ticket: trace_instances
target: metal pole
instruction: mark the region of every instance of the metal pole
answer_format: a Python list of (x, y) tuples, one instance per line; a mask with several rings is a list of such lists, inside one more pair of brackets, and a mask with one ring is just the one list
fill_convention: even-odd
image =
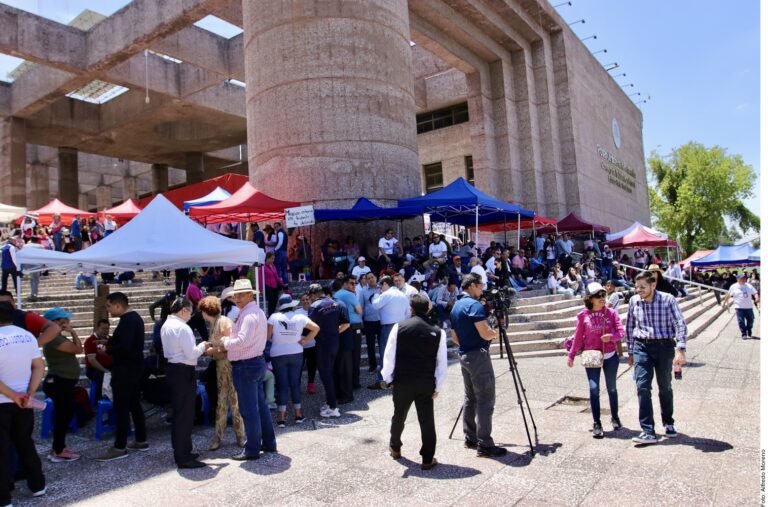
[(504, 216), (504, 241), (505, 247), (508, 243), (507, 236), (507, 224), (506, 213)]
[(519, 250), (520, 248), (521, 225), (521, 216), (519, 212), (518, 215), (517, 234), (517, 245), (516, 250)]
[(475, 235), (475, 241), (478, 246), (479, 244), (479, 205), (476, 205), (475, 222), (475, 230), (476, 234)]
[(17, 308), (21, 310), (22, 308), (22, 297), (21, 276), (19, 273), (16, 278), (17, 306)]

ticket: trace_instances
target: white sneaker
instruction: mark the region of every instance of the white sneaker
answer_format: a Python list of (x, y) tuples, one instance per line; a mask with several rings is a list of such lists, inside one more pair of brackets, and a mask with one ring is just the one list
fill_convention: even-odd
[(320, 412), (321, 417), (326, 418), (337, 418), (341, 415), (337, 407), (337, 408), (333, 409), (327, 408), (324, 410)]
[(45, 495), (47, 491), (47, 489), (45, 486), (44, 488), (38, 491), (34, 492), (32, 492), (32, 496), (35, 497), (40, 497)]

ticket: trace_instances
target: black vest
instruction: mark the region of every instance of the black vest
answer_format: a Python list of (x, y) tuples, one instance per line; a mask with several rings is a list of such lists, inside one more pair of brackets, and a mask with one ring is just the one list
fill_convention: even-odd
[(420, 383), (427, 382), (434, 383), (438, 352), (441, 336), (441, 330), (437, 327), (428, 323), (423, 317), (415, 316), (398, 323), (397, 345), (393, 381), (398, 382)]

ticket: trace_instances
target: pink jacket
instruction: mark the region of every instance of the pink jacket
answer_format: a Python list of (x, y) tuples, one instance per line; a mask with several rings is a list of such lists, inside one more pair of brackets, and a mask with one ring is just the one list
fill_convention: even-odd
[[(624, 336), (625, 332), (617, 311), (605, 307), (597, 313), (586, 308), (577, 315), (577, 325), (573, 339), (573, 343), (568, 354), (569, 359), (573, 360), (577, 353), (583, 350), (601, 350), (605, 353), (616, 352), (616, 345)], [(613, 335), (611, 341), (603, 344), (601, 336), (606, 333)]]
[(265, 279), (266, 287), (273, 288), (279, 288), (284, 286), (284, 285), (278, 273), (275, 265), (273, 264), (271, 265), (267, 264), (264, 266), (265, 270)]

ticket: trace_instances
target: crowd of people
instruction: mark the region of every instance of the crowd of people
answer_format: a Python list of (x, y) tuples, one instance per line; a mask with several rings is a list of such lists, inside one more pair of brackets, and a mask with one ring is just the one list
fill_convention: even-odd
[[(642, 433), (633, 439), (638, 445), (657, 442), (650, 394), (652, 377), (657, 377), (665, 436), (674, 437), (671, 370), (685, 363), (686, 326), (675, 297), (684, 293), (681, 268), (673, 261), (662, 271), (659, 258), (638, 252), (627, 270), (604, 243), (587, 241), (578, 261), (569, 235), (524, 238), (520, 249), (493, 242), (485, 250), (433, 233), (404, 240), (402, 246), (390, 229), (379, 240), (375, 256), (364, 255), (350, 236), (342, 244), (329, 239), (323, 246), (320, 275), (332, 278), (331, 284), (310, 283), (305, 293), (295, 299), (288, 287), (293, 273), (310, 274), (311, 247), (300, 233), (289, 255), (287, 232), (278, 224), (251, 230), (251, 239), (267, 250), (263, 286), (251, 284), (248, 265), (176, 270), (176, 291), (168, 291), (148, 308), (153, 325), (151, 355), (146, 358), (144, 322), (122, 291), (108, 295), (107, 311), (120, 322), (111, 334), (109, 320), (99, 320), (92, 335), (83, 342), (71, 326), (72, 312), (54, 307), (41, 316), (15, 309), (6, 285), (6, 255), (14, 265), (7, 274), (15, 279), (15, 250), (35, 242), (35, 237), (11, 240), (3, 251), (3, 286), (0, 296), (0, 346), (6, 347), (0, 359), (0, 430), (13, 447), (35, 496), (46, 492), (40, 461), (31, 443), (31, 405), (39, 386), (54, 405), (53, 442), (47, 458), (54, 463), (78, 460), (80, 456), (66, 447), (66, 432), (72, 418), (73, 392), (81, 374), (77, 354), (85, 354), (85, 372), (100, 399), (107, 375), (115, 416), (115, 444), (97, 459), (109, 462), (149, 448), (141, 400), (148, 369), (165, 377), (174, 461), (179, 468), (206, 467), (191, 445), (201, 357), (209, 357), (207, 371), (215, 392), (215, 429), (209, 450), (221, 448), (230, 416), (237, 446), (233, 460), (254, 460), (265, 452), (278, 452), (272, 410), (278, 427), (306, 422), (302, 396), (316, 394), (315, 379), (323, 383), (325, 402), (317, 416), (328, 419), (341, 417), (342, 406), (353, 402), (361, 384), (362, 344), (365, 339), (369, 370), (377, 380), (366, 387), (373, 390), (393, 388), (393, 410), (389, 452), (393, 458), (401, 458), (403, 424), (411, 404), (415, 404), (422, 433), (422, 469), (436, 466), (433, 403), (444, 385), (448, 348), (456, 345), (465, 388), (463, 428), (466, 447), (481, 457), (502, 456), (507, 450), (496, 445), (491, 435), (495, 388), (489, 345), (497, 335), (484, 303), (484, 292), (491, 287), (508, 287), (521, 292), (541, 280), (551, 292), (583, 295), (585, 309), (577, 315), (575, 336), (568, 344), (568, 367), (585, 351), (599, 351), (599, 364), (586, 365), (595, 438), (603, 437), (599, 389), (601, 371), (606, 380), (613, 430), (621, 429), (616, 388), (618, 364), (625, 340), (630, 363), (635, 365)], [(704, 274), (710, 284), (730, 283), (723, 305), (736, 302), (742, 338), (751, 336), (758, 291), (745, 273)], [(626, 327), (617, 314), (621, 289), (631, 295)], [(0, 480), (0, 502), (9, 497), (7, 482)], [(258, 288), (264, 293), (267, 312), (258, 305)], [(135, 439), (128, 441), (132, 419)]]

